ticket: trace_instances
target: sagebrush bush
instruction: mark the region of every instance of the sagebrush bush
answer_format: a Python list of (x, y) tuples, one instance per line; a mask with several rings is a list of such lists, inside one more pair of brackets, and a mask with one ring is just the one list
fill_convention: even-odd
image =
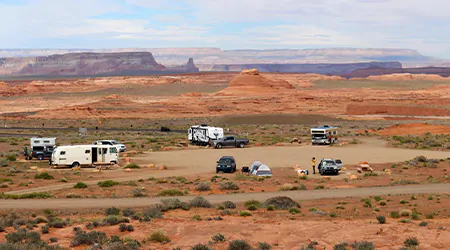
[(356, 250), (375, 250), (375, 248), (372, 242), (363, 241), (361, 242), (354, 242), (352, 245), (353, 249)]
[(220, 183), (220, 189), (225, 190), (239, 190), (239, 186), (236, 183), (229, 181), (228, 182)]
[(171, 241), (170, 239), (163, 231), (159, 230), (157, 231), (155, 231), (150, 235), (149, 240), (153, 242), (165, 244), (165, 243), (169, 243)]
[(241, 211), (240, 214), (240, 216), (244, 217), (251, 216), (253, 215), (248, 211)]
[(257, 246), (256, 250), (271, 250), (272, 248), (272, 247), (269, 243), (263, 242), (259, 242), (258, 244), (258, 248)]
[(212, 240), (214, 243), (218, 243), (225, 242), (226, 240), (225, 236), (219, 233), (217, 234), (213, 236), (212, 235)]
[(196, 185), (196, 190), (199, 191), (207, 191), (211, 190), (211, 186), (209, 182), (202, 182)]
[(120, 213), (120, 209), (115, 207), (109, 207), (111, 208), (107, 208), (105, 211), (105, 214), (106, 216), (111, 215), (119, 215)]
[(293, 207), (297, 207), (300, 208), (300, 205), (296, 202), (291, 199), (291, 198), (283, 196), (277, 196), (279, 197), (275, 197), (267, 199), (264, 203), (264, 206), (269, 207), (267, 206), (273, 205), (275, 209), (285, 210), (289, 209)]
[(149, 217), (147, 218), (153, 219), (162, 218), (163, 216), (163, 214), (160, 207), (156, 206), (151, 206), (143, 211), (144, 218), (145, 217)]
[(204, 244), (201, 244), (199, 243), (197, 244), (192, 247), (191, 246), (191, 250), (215, 250), (211, 248)]
[(184, 192), (180, 190), (176, 189), (165, 189), (167, 190), (163, 190), (156, 195), (158, 196), (184, 196)]
[(229, 243), (227, 250), (252, 250), (252, 248), (250, 244), (247, 241), (243, 240), (234, 240)]
[(192, 207), (207, 208), (211, 208), (212, 206), (212, 205), (209, 201), (202, 197), (197, 197), (189, 201), (190, 206)]
[(124, 209), (122, 213), (123, 213), (123, 216), (128, 217), (132, 216), (133, 215), (137, 213), (132, 209), (130, 208), (125, 208), (127, 209)]
[(289, 209), (289, 213), (294, 214), (300, 213), (301, 212), (299, 208), (295, 207), (293, 207)]
[(226, 209), (235, 209), (236, 207), (236, 206), (233, 202), (229, 201), (226, 201), (220, 204)]
[(137, 164), (135, 163), (131, 163), (129, 164), (123, 168), (127, 169), (138, 169), (142, 168)]
[(417, 238), (415, 237), (409, 237), (411, 238), (407, 238), (404, 242), (404, 246), (407, 247), (412, 248), (410, 247), (415, 247), (419, 246), (419, 242)]

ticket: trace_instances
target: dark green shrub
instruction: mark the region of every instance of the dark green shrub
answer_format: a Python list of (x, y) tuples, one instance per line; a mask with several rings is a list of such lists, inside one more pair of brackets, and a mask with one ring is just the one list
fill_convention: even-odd
[(120, 224), (119, 226), (119, 230), (120, 232), (124, 232), (127, 231), (127, 225), (125, 224)]
[(7, 156), (6, 159), (7, 161), (14, 162), (17, 160), (17, 156), (12, 154), (11, 154)]
[(120, 223), (120, 221), (118, 217), (119, 216), (114, 215), (110, 215), (108, 216), (103, 220), (105, 224), (109, 225), (113, 226), (111, 225), (116, 225)]
[(191, 246), (191, 250), (215, 250), (211, 248), (206, 245), (202, 244), (198, 243), (200, 244), (197, 244), (192, 247)]
[(184, 196), (184, 192), (180, 190), (176, 189), (165, 189), (167, 190), (163, 190), (156, 196)]
[(143, 211), (144, 218), (145, 217), (149, 217), (147, 218), (153, 219), (162, 218), (163, 216), (163, 214), (160, 207), (156, 206), (151, 206)]
[(385, 224), (386, 223), (386, 219), (385, 216), (380, 216), (382, 215), (376, 217), (377, 221), (378, 219), (379, 224)]
[(229, 243), (227, 250), (252, 250), (252, 248), (250, 244), (247, 241), (243, 240), (234, 240)]
[(79, 183), (75, 184), (73, 188), (80, 189), (87, 188), (88, 187), (87, 184), (86, 184), (82, 182), (77, 182)]
[(236, 206), (233, 202), (229, 201), (226, 201), (221, 204), (225, 209), (235, 209), (236, 207)]
[(104, 180), (106, 181), (101, 181), (97, 183), (99, 185), (97, 186), (104, 187), (111, 187), (117, 185), (121, 184), (120, 183), (116, 181), (110, 180)]
[(155, 231), (150, 235), (149, 240), (153, 242), (165, 244), (165, 243), (169, 243), (171, 241), (169, 237), (162, 231), (158, 230), (160, 231)]
[(296, 207), (293, 207), (289, 209), (289, 213), (294, 214), (296, 214), (301, 213), (300, 209)]
[(361, 242), (354, 242), (352, 245), (352, 246), (354, 249), (355, 250), (375, 250), (375, 248), (372, 242), (363, 241)]
[(120, 209), (115, 207), (109, 207), (111, 208), (107, 208), (105, 211), (105, 214), (106, 216), (111, 215), (119, 215), (120, 213)]
[(334, 246), (333, 249), (334, 250), (349, 250), (349, 244), (345, 242), (341, 243), (340, 243)]
[(134, 231), (134, 226), (130, 224), (130, 225), (127, 226), (127, 231), (132, 232)]
[(213, 243), (218, 243), (225, 242), (226, 240), (225, 236), (219, 233), (217, 234), (213, 236), (212, 235), (212, 239)]
[(248, 211), (241, 211), (240, 214), (240, 216), (244, 217), (251, 216), (253, 215)]
[(271, 250), (272, 248), (273, 247), (269, 244), (265, 242), (260, 242), (259, 241), (258, 246), (256, 250)]
[(127, 168), (130, 169), (140, 169), (140, 166), (138, 164), (134, 163), (131, 163), (124, 167), (126, 170)]
[(55, 243), (58, 242), (58, 238), (54, 237), (50, 237), (52, 238), (49, 238), (49, 240), (51, 243)]
[(54, 177), (46, 172), (42, 172), (44, 173), (36, 174), (34, 178), (37, 179), (42, 179), (49, 180), (54, 179)]
[(404, 246), (409, 248), (414, 247), (415, 247), (419, 246), (419, 242), (417, 238), (415, 237), (411, 237), (407, 239), (404, 242)]
[(419, 226), (424, 227), (428, 225), (428, 223), (424, 221), (422, 221), (419, 225)]
[(123, 210), (123, 216), (128, 217), (132, 216), (132, 215), (136, 214), (136, 212), (130, 208), (127, 208)]
[(47, 225), (45, 225), (41, 227), (41, 233), (44, 234), (48, 234), (49, 232), (49, 226)]
[(199, 191), (207, 191), (211, 190), (211, 187), (209, 182), (203, 182), (196, 185), (196, 190)]

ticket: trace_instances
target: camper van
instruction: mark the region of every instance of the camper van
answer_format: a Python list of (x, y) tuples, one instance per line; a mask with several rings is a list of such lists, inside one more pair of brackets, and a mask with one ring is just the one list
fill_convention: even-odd
[(34, 138), (30, 138), (30, 152), (25, 146), (24, 151), (24, 155), (27, 159), (32, 160), (30, 159), (37, 158), (38, 160), (42, 160), (45, 158), (50, 158), (52, 154), (54, 148), (56, 144), (56, 138), (46, 138), (32, 137)]
[(54, 167), (61, 166), (69, 166), (73, 167), (84, 166), (88, 166), (110, 164), (114, 164), (118, 163), (118, 152), (116, 146), (106, 145), (75, 145), (71, 146), (62, 146), (56, 147), (53, 153), (50, 161), (50, 165)]
[(188, 140), (192, 142), (193, 144), (204, 145), (212, 144), (212, 141), (220, 138), (224, 137), (224, 132), (223, 128), (217, 127), (212, 127), (205, 124), (200, 125), (192, 126), (191, 126), (188, 131)]
[(311, 128), (312, 142), (313, 146), (314, 145), (320, 144), (329, 145), (338, 141), (338, 127), (337, 127), (325, 125), (320, 127)]

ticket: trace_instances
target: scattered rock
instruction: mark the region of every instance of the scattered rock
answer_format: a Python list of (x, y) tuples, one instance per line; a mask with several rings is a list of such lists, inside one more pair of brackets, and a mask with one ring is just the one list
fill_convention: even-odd
[(167, 166), (164, 165), (160, 165), (158, 169), (161, 170), (167, 170)]
[(275, 146), (282, 146), (282, 144), (280, 143), (276, 143)]

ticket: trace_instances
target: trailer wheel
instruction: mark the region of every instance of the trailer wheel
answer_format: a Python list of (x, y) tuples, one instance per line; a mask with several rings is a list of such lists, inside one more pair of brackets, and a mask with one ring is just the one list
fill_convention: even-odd
[(81, 165), (77, 162), (73, 162), (75, 163), (72, 163), (72, 168), (75, 168), (80, 166)]
[(223, 147), (222, 144), (220, 144), (220, 143), (216, 145), (216, 148), (221, 149)]
[(41, 161), (42, 159), (43, 161), (44, 157), (43, 155), (39, 155), (38, 154), (37, 159)]
[(244, 148), (245, 146), (245, 144), (244, 143), (240, 143), (239, 146), (240, 148)]

